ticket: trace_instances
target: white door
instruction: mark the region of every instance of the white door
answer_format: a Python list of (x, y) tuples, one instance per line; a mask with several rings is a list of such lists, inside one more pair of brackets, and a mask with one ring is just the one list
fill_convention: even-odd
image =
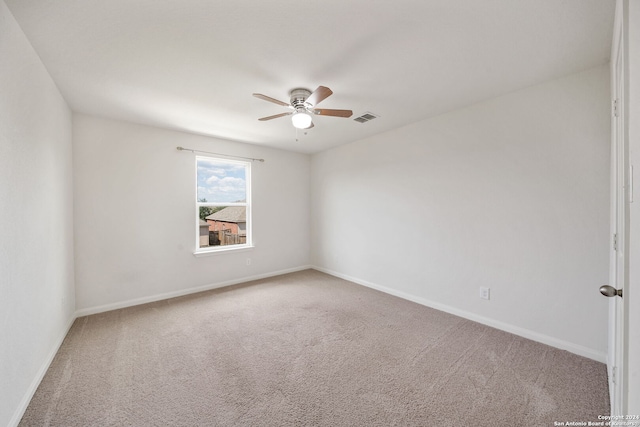
[(609, 287), (603, 291), (609, 291), (609, 327), (608, 360), (609, 385), (612, 415), (621, 415), (625, 414), (624, 378), (623, 371), (625, 364), (624, 341), (624, 285), (626, 278), (626, 250), (627, 246), (626, 237), (628, 213), (628, 199), (629, 191), (627, 187), (628, 179), (628, 157), (627, 146), (624, 136), (623, 92), (624, 76), (624, 69), (622, 20), (620, 20), (614, 31), (614, 48), (612, 52), (611, 68), (612, 76), (612, 101), (613, 105), (612, 124), (612, 174), (611, 225), (612, 235), (610, 275)]

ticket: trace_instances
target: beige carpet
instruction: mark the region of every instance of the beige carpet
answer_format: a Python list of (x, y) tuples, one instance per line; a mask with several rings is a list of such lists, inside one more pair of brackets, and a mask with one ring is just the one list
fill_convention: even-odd
[(553, 426), (555, 422), (598, 420), (597, 415), (609, 413), (606, 369), (603, 364), (310, 270), (227, 288), (77, 319), (24, 415), (20, 426), (449, 426)]

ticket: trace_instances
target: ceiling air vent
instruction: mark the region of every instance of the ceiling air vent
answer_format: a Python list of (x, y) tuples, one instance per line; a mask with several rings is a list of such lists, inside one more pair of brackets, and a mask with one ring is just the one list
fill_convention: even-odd
[(378, 116), (370, 112), (365, 112), (364, 114), (356, 118), (354, 118), (354, 120), (360, 123), (365, 123), (374, 119), (380, 116)]

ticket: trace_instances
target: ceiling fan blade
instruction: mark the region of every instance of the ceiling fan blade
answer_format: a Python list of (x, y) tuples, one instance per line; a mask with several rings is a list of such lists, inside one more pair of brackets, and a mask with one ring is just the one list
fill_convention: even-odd
[(290, 107), (290, 104), (267, 96), (262, 94), (257, 93), (253, 93), (253, 96), (260, 99), (277, 104), (282, 106), (289, 107)]
[(334, 93), (328, 87), (320, 86), (304, 101), (312, 107), (316, 105)]
[(261, 121), (265, 121), (270, 120), (281, 117), (287, 116), (293, 114), (293, 112), (284, 112), (286, 113), (282, 113), (270, 116), (264, 117), (257, 120)]
[(313, 112), (315, 114), (327, 116), (342, 117), (346, 118), (351, 117), (353, 113), (352, 110), (348, 110), (328, 109), (314, 109)]

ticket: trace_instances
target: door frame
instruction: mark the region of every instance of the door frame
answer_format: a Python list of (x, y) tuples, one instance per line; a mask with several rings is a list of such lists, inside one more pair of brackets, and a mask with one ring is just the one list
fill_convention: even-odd
[(623, 0), (617, 0), (610, 62), (611, 80), (611, 101), (612, 105), (611, 128), (611, 233), (609, 285), (623, 290), (622, 298), (616, 296), (609, 299), (609, 330), (607, 365), (612, 415), (624, 415), (627, 411), (626, 384), (626, 344), (625, 335), (626, 329), (625, 290), (628, 277), (628, 250), (629, 186), (629, 168), (628, 143), (625, 132), (624, 96), (625, 90), (624, 28), (623, 11)]

